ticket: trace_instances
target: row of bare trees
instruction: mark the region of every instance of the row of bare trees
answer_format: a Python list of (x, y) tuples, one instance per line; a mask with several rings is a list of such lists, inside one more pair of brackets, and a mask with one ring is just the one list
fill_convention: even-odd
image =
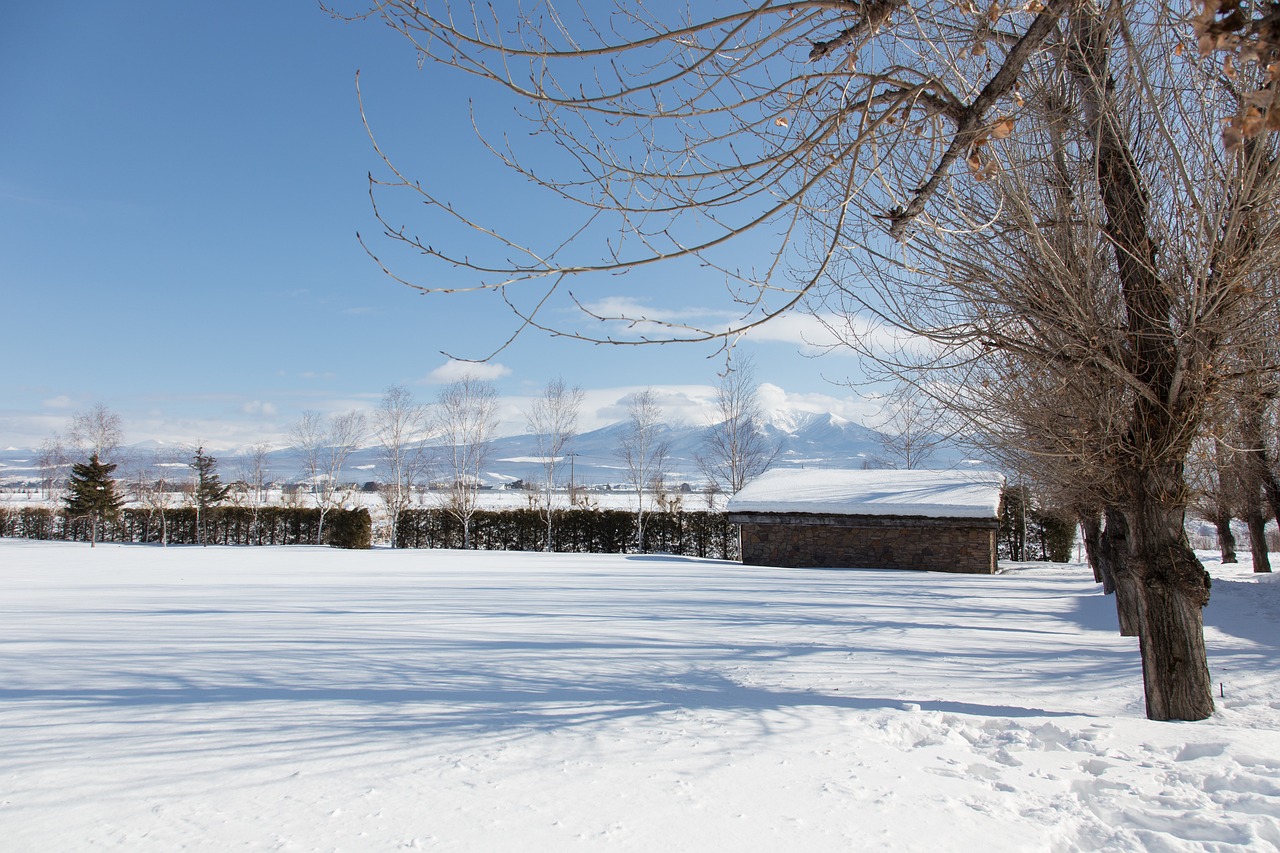
[[(420, 59), (493, 85), (494, 102), (517, 105), (546, 149), (517, 149), (501, 123), (482, 141), (521, 182), (547, 190), (547, 206), (583, 217), (542, 246), (539, 230), (494, 229), (485, 210), (471, 209), (397, 169), (388, 140), (376, 140), (384, 176), (370, 178), (376, 214), (393, 249), (436, 268), (397, 277), (424, 292), (490, 291), (518, 328), (610, 344), (733, 340), (790, 310), (808, 307), (883, 374), (929, 392), (970, 433), (1109, 520), (1119, 609), (1139, 637), (1149, 717), (1199, 720), (1214, 712), (1201, 615), (1209, 596), (1209, 578), (1188, 545), (1182, 521), (1192, 496), (1184, 470), (1196, 436), (1236, 441), (1208, 424), (1235, 384), (1280, 368), (1270, 340), (1280, 318), (1280, 279), (1273, 270), (1280, 236), (1280, 18), (1270, 5), (1228, 0), (1193, 0), (1190, 9), (1158, 0), (762, 2), (651, 6), (617, 2), (607, 9), (476, 10), (466, 3), (383, 0), (337, 13), (380, 19), (408, 38)], [(688, 273), (687, 292), (706, 282), (728, 285), (717, 311), (644, 310), (630, 289), (657, 263)], [(388, 193), (408, 193), (433, 220), (426, 229), (393, 221)], [(583, 301), (569, 287), (586, 279), (601, 298)], [(565, 308), (598, 324), (561, 323)], [(485, 136), (485, 113), (472, 123)]]
[[(303, 479), (312, 504), (321, 511), (316, 540), (322, 540), (326, 515), (350, 502), (354, 486), (343, 472), (351, 454), (371, 441), (377, 452), (377, 487), (389, 521), (391, 542), (396, 542), (396, 520), (427, 484), (429, 499), (460, 521), (466, 547), (470, 547), (471, 521), (478, 509), (499, 421), (499, 400), (493, 383), (468, 376), (442, 387), (431, 405), (417, 401), (405, 386), (390, 386), (371, 413), (352, 411), (326, 416), (315, 410), (304, 411), (291, 430), (291, 445), (301, 454)], [(705, 451), (697, 460), (716, 490), (731, 493), (765, 469), (779, 450), (761, 432), (753, 364), (745, 358), (736, 369), (725, 373), (717, 389), (715, 416), (720, 420), (709, 428)], [(544, 477), (539, 508), (546, 523), (545, 549), (553, 551), (556, 487), (577, 429), (584, 392), (558, 378), (548, 383), (527, 409), (526, 420)], [(650, 387), (628, 397), (628, 416), (616, 446), (637, 502), (639, 542), (643, 542), (643, 521), (654, 491), (662, 492), (670, 448), (658, 394)], [(159, 517), (163, 534), (165, 513), (184, 500), (200, 499), (202, 509), (210, 502), (202, 487), (216, 464), (199, 446), (190, 452), (135, 454), (124, 465), (133, 499)], [(74, 417), (68, 434), (78, 453), (109, 459), (117, 454), (122, 438), (121, 419), (102, 404)], [(225, 498), (254, 509), (265, 506), (271, 477), (268, 446), (259, 443), (242, 456), (236, 488), (221, 490), (214, 503)], [(47, 488), (52, 491), (69, 457), (59, 440), (48, 442), (40, 460)], [(198, 482), (190, 483), (174, 470), (195, 470)]]

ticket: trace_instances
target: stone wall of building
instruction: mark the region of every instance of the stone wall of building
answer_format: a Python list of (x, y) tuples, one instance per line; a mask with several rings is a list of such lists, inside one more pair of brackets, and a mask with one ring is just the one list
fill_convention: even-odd
[(997, 519), (939, 519), (915, 517), (745, 513), (730, 513), (730, 521), (740, 525), (742, 559), (744, 564), (801, 567), (912, 569), (948, 572), (990, 574), (995, 572)]

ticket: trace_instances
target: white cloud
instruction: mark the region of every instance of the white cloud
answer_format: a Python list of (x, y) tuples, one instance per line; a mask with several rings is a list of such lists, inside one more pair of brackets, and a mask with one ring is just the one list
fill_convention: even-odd
[[(652, 387), (658, 398), (665, 422), (675, 425), (702, 425), (711, 423), (717, 418), (714, 401), (715, 389), (712, 385), (656, 385), (650, 386), (625, 386), (606, 388), (585, 389), (578, 425), (579, 431), (586, 432), (621, 422), (628, 417), (628, 404), (633, 396), (648, 387)], [(758, 397), (762, 409), (768, 412), (775, 411), (824, 413), (829, 412), (858, 423), (868, 423), (879, 409), (878, 402), (853, 393), (843, 396), (819, 393), (792, 393), (772, 383), (762, 383), (759, 388)], [(501, 430), (503, 434), (515, 434), (527, 431), (524, 413), (528, 411), (532, 397), (503, 397)]]
[(73, 402), (69, 396), (65, 395), (60, 395), (42, 401), (42, 405), (47, 408), (60, 409), (66, 409), (72, 406)]
[[(792, 345), (806, 355), (831, 354), (853, 356), (857, 354), (846, 342), (856, 339), (876, 352), (893, 352), (922, 346), (922, 340), (861, 316), (850, 317), (830, 312), (816, 313), (795, 309), (744, 332), (744, 340), (755, 343), (780, 343)], [(680, 336), (680, 325), (712, 331), (725, 331), (742, 325), (744, 318), (736, 312), (696, 307), (675, 308), (653, 306), (633, 297), (613, 296), (586, 305), (588, 309), (599, 316), (610, 318), (618, 336), (632, 338), (648, 336), (657, 339)], [(677, 328), (666, 327), (662, 323), (676, 324)], [(620, 317), (633, 319), (629, 321), (613, 320)], [(648, 321), (637, 321), (640, 316)]]
[[(653, 389), (663, 413), (663, 420), (672, 424), (701, 424), (710, 422), (713, 411), (712, 399), (714, 395), (714, 387), (707, 385), (653, 385)], [(595, 429), (625, 420), (628, 416), (628, 407), (632, 397), (649, 386), (628, 386), (616, 388), (593, 389), (585, 391), (580, 426), (584, 431)]]
[(273, 403), (254, 400), (243, 404), (241, 408), (244, 413), (252, 415), (258, 415), (268, 417), (276, 416), (278, 409)]
[(859, 352), (848, 344), (855, 340), (859, 346), (871, 352), (887, 355), (904, 354), (924, 354), (933, 348), (926, 339), (863, 316), (846, 316), (832, 313), (814, 314), (803, 312), (793, 312), (779, 317), (749, 331), (743, 336), (751, 342), (775, 342), (793, 344), (803, 353), (810, 355), (826, 354), (858, 356)]
[(829, 412), (858, 423), (865, 423), (879, 411), (879, 402), (857, 395), (839, 396), (817, 393), (793, 393), (771, 383), (762, 383), (759, 388), (758, 399), (762, 409), (768, 412), (779, 411), (795, 411), (815, 413), (824, 413)]
[(511, 373), (511, 369), (499, 363), (489, 362), (469, 362), (450, 360), (430, 372), (424, 381), (430, 384), (443, 384), (459, 380), (468, 377), (484, 380), (495, 380)]
[(818, 316), (799, 312), (790, 312), (752, 329), (743, 336), (751, 342), (774, 342), (791, 344), (808, 353), (825, 352), (834, 348), (838, 353), (841, 342), (838, 332), (846, 325), (844, 319), (831, 314)]

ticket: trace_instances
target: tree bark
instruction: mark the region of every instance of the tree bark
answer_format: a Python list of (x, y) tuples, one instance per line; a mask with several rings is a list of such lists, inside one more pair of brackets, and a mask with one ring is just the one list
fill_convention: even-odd
[(1242, 407), (1241, 429), (1245, 452), (1243, 456), (1245, 499), (1245, 519), (1249, 529), (1254, 572), (1271, 573), (1265, 534), (1266, 515), (1263, 506), (1264, 497), (1271, 506), (1273, 514), (1280, 510), (1280, 490), (1266, 450), (1264, 436), (1264, 412), (1266, 404), (1264, 396), (1255, 390)]
[(1266, 517), (1261, 507), (1255, 500), (1248, 508), (1245, 519), (1249, 533), (1254, 573), (1271, 573), (1265, 533)]
[(1118, 508), (1108, 507), (1105, 512), (1106, 524), (1103, 535), (1104, 577), (1109, 569), (1111, 579), (1109, 591), (1104, 580), (1104, 592), (1115, 593), (1120, 635), (1132, 637), (1139, 636), (1141, 630), (1143, 599), (1139, 580), (1133, 571), (1129, 561), (1130, 548), (1127, 517)]
[[(1101, 512), (1095, 509), (1078, 509), (1076, 513), (1077, 520), (1080, 526), (1087, 560), (1093, 572), (1095, 583), (1104, 583), (1102, 544), (1103, 530)], [(1109, 594), (1113, 590), (1109, 590), (1104, 587), (1104, 593)], [(1110, 575), (1110, 567), (1107, 567), (1107, 575)]]
[(1202, 609), (1209, 601), (1210, 579), (1186, 541), (1181, 465), (1169, 464), (1129, 472), (1129, 501), (1125, 511), (1129, 526), (1129, 550), (1128, 565), (1139, 585), (1141, 604), (1140, 636), (1147, 715), (1152, 720), (1200, 720), (1212, 715), (1214, 708), (1203, 633)]

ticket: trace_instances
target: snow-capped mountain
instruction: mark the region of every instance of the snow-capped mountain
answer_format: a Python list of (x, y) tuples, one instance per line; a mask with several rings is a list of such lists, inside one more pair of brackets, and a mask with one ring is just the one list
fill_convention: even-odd
[[(758, 425), (767, 440), (781, 448), (774, 466), (840, 468), (882, 467), (885, 456), (882, 433), (829, 412), (779, 410), (767, 412)], [(623, 484), (628, 477), (618, 450), (625, 424), (617, 423), (578, 435), (568, 447), (569, 458), (556, 477), (566, 484), (571, 472), (575, 482), (586, 485)], [(534, 436), (526, 434), (497, 438), (486, 473), (488, 481), (495, 486), (519, 480), (539, 481), (544, 477)], [(702, 425), (663, 425), (662, 429), (669, 448), (667, 481), (699, 487), (705, 480), (697, 464), (709, 427)], [(0, 482), (14, 484), (38, 479), (35, 449), (7, 448), (0, 452)], [(344, 479), (354, 482), (371, 481), (377, 479), (378, 449), (364, 446), (351, 454), (344, 469)], [(190, 458), (190, 447), (146, 441), (125, 449), (120, 458), (160, 456), (177, 465)], [(216, 459), (225, 482), (244, 476), (246, 448), (205, 448)], [(270, 453), (270, 476), (277, 480), (299, 479), (302, 466), (298, 451), (287, 448)], [(929, 461), (929, 467), (946, 468), (957, 464), (964, 456), (957, 447), (947, 446), (938, 449)]]

